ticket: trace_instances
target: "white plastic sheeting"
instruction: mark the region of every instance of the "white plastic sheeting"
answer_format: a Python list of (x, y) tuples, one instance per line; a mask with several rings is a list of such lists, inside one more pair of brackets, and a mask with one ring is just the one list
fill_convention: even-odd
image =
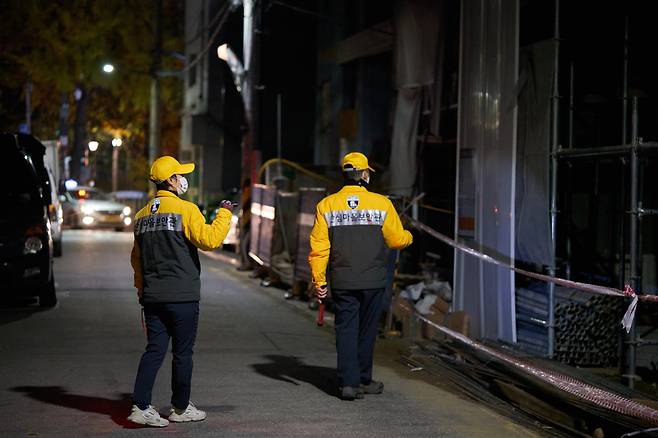
[(419, 120), (422, 94), (420, 86), (415, 88), (403, 88), (398, 90), (395, 109), (395, 119), (392, 137), (392, 145), (390, 165), (391, 177), (391, 193), (407, 196), (411, 195), (417, 172), (417, 129)]
[[(394, 24), (395, 24), (395, 81), (398, 91), (396, 100), (390, 164), (391, 176), (391, 193), (408, 196), (412, 194), (417, 172), (417, 138), (421, 104), (425, 88), (431, 88), (435, 84), (434, 90), (440, 90), (440, 82), (438, 66), (440, 41), (441, 0), (399, 0), (396, 4)], [(440, 102), (434, 102), (434, 111), (436, 115), (433, 125), (438, 126), (438, 114)], [(434, 93), (434, 97), (438, 95), (440, 100), (440, 93)], [(433, 93), (429, 90), (428, 95)]]
[(550, 142), (551, 100), (554, 70), (554, 57), (556, 46), (555, 41), (546, 41), (524, 48), (520, 53), (520, 76), (519, 81), (520, 91), (518, 100), (519, 112), (516, 212), (516, 260), (546, 266), (552, 265), (551, 233), (549, 215), (549, 164)]
[[(456, 224), (457, 236), (463, 242), (483, 252), (508, 260), (514, 260), (514, 233), (516, 165), (516, 117), (515, 94), (518, 60), (518, 0), (462, 0), (462, 9), (458, 151), (457, 205)], [(459, 251), (455, 256), (455, 306), (471, 315), (472, 336), (516, 342), (516, 331), (514, 296), (514, 276), (509, 270), (485, 263)]]
[(435, 79), (435, 70), (438, 51), (441, 1), (433, 0), (400, 0), (396, 3), (395, 16), (395, 46), (396, 70), (395, 81), (397, 89), (431, 85)]

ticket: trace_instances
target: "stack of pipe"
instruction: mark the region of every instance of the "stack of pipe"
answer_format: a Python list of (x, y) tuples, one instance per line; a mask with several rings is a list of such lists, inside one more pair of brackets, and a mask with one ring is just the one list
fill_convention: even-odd
[(560, 361), (574, 365), (589, 366), (616, 366), (619, 358), (618, 345), (619, 326), (621, 318), (623, 301), (613, 297), (590, 295), (578, 292), (572, 292), (557, 301), (555, 311), (556, 333), (556, 344), (555, 357)]
[[(556, 286), (555, 293), (556, 300), (555, 313), (556, 338), (554, 355), (556, 359), (572, 365), (589, 366), (615, 366), (619, 360), (618, 343), (618, 330), (623, 310), (623, 302), (617, 298), (590, 294)], [(526, 351), (545, 356), (548, 352), (548, 336), (546, 324), (548, 320), (548, 299), (545, 284), (531, 289), (518, 289), (516, 296), (517, 326), (517, 341)]]

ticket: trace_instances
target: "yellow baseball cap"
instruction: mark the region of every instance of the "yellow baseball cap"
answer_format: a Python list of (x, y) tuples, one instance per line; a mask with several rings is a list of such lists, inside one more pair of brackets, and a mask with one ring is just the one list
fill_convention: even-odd
[(352, 169), (357, 170), (363, 170), (367, 169), (375, 173), (374, 169), (369, 166), (367, 157), (363, 154), (358, 152), (352, 152), (345, 155), (342, 161), (342, 166), (343, 170), (348, 170)]
[(192, 172), (195, 168), (194, 163), (181, 164), (174, 158), (170, 156), (164, 156), (156, 159), (151, 168), (149, 177), (151, 181), (158, 183), (163, 181), (176, 174), (187, 174)]

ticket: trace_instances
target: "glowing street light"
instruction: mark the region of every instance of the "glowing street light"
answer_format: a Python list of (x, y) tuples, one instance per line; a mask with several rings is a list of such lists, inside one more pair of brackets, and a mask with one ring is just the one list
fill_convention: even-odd
[(105, 73), (112, 73), (115, 69), (115, 68), (112, 64), (108, 63), (105, 63), (102, 68)]
[(122, 146), (122, 142), (123, 143), (121, 138), (113, 138), (111, 142), (112, 146), (116, 148)]
[(96, 152), (99, 146), (99, 142), (95, 141), (92, 141), (88, 142), (88, 147), (91, 152)]
[(223, 60), (224, 61), (228, 61), (229, 56), (228, 51), (228, 44), (224, 43), (218, 47), (217, 52), (219, 59)]
[(217, 54), (218, 58), (226, 62), (231, 70), (234, 77), (234, 81), (237, 89), (240, 93), (245, 82), (246, 76), (246, 72), (244, 66), (236, 55), (228, 45), (225, 43), (220, 45), (217, 49)]

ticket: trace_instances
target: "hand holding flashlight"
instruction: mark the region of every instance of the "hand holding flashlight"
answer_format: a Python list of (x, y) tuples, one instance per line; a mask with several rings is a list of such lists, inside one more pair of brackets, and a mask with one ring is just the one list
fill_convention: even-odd
[(219, 207), (222, 208), (226, 209), (232, 212), (234, 207), (238, 206), (237, 205), (237, 204), (227, 200), (222, 200)]

